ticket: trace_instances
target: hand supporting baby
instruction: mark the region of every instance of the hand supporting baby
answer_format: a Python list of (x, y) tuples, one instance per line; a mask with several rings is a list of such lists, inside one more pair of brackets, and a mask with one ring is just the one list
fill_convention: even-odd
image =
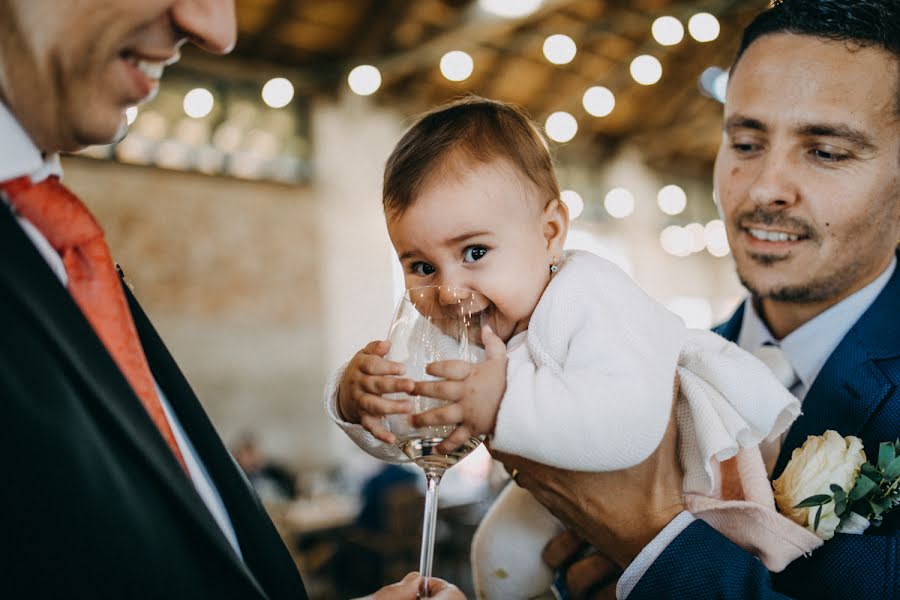
[(485, 360), (476, 364), (460, 360), (437, 361), (428, 365), (426, 373), (441, 380), (416, 382), (404, 377), (404, 365), (384, 359), (391, 345), (386, 341), (372, 341), (353, 357), (344, 372), (338, 390), (338, 406), (341, 416), (350, 423), (359, 423), (374, 436), (385, 443), (394, 443), (396, 437), (386, 429), (382, 420), (385, 415), (407, 413), (413, 409), (409, 401), (385, 399), (382, 395), (397, 392), (424, 396), (448, 402), (447, 405), (413, 416), (412, 423), (417, 427), (432, 425), (458, 425), (436, 450), (440, 453), (448, 453), (471, 438), (492, 433), (495, 426), (500, 403), (506, 388), (506, 346), (490, 327), (486, 326), (481, 330), (485, 351)]

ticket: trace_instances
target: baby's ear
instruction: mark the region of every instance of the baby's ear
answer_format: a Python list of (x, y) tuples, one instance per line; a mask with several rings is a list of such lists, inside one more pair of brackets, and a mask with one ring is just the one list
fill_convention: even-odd
[(542, 228), (548, 249), (553, 255), (557, 256), (562, 253), (564, 244), (567, 234), (569, 222), (568, 207), (559, 199), (552, 199), (545, 208), (542, 217)]

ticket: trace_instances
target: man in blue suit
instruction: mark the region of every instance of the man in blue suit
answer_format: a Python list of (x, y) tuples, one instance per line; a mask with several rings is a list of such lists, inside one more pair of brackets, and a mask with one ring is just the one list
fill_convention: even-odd
[[(769, 469), (776, 478), (805, 438), (831, 429), (862, 438), (868, 457), (876, 456), (878, 444), (900, 436), (900, 277), (896, 251), (900, 238), (900, 4), (895, 0), (784, 0), (758, 16), (746, 30), (731, 73), (725, 109), (723, 136), (715, 167), (715, 190), (740, 278), (751, 295), (717, 331), (752, 353), (764, 345), (779, 346), (794, 376), (788, 387), (802, 402), (802, 413), (779, 446), (770, 449)], [(629, 471), (603, 474), (563, 473), (511, 460), (507, 466), (519, 469), (518, 480), (599, 552), (569, 568), (567, 579), (572, 597), (610, 597), (616, 577), (615, 595), (620, 598), (900, 598), (900, 510), (888, 516), (880, 528), (871, 527), (862, 535), (838, 534), (809, 556), (796, 561), (781, 573), (770, 574), (759, 560), (683, 510), (674, 435), (670, 435), (653, 458)], [(575, 545), (571, 536), (550, 542), (544, 557), (556, 567)]]

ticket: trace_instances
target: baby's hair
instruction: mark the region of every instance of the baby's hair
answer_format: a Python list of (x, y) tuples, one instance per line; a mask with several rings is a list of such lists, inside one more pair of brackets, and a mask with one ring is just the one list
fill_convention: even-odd
[(386, 164), (383, 187), (383, 206), (386, 215), (391, 218), (401, 215), (411, 206), (431, 177), (445, 169), (449, 160), (460, 159), (486, 163), (499, 159), (504, 159), (531, 181), (548, 202), (559, 197), (560, 193), (548, 145), (530, 116), (518, 106), (473, 95), (467, 95), (436, 108), (421, 116), (404, 135), (394, 149)]

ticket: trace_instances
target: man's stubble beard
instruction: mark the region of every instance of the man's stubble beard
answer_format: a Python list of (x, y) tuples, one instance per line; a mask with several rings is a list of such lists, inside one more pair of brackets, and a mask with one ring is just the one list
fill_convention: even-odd
[[(852, 282), (854, 273), (865, 266), (863, 261), (856, 260), (837, 271), (830, 272), (818, 278), (814, 277), (802, 283), (781, 285), (765, 290), (753, 284), (749, 277), (745, 276), (740, 266), (737, 267), (737, 273), (740, 281), (751, 293), (756, 299), (766, 299), (781, 302), (802, 304), (823, 302), (840, 295)], [(771, 268), (776, 264), (790, 259), (792, 255), (782, 256), (776, 256), (750, 253), (748, 256), (749, 260), (765, 268)]]

